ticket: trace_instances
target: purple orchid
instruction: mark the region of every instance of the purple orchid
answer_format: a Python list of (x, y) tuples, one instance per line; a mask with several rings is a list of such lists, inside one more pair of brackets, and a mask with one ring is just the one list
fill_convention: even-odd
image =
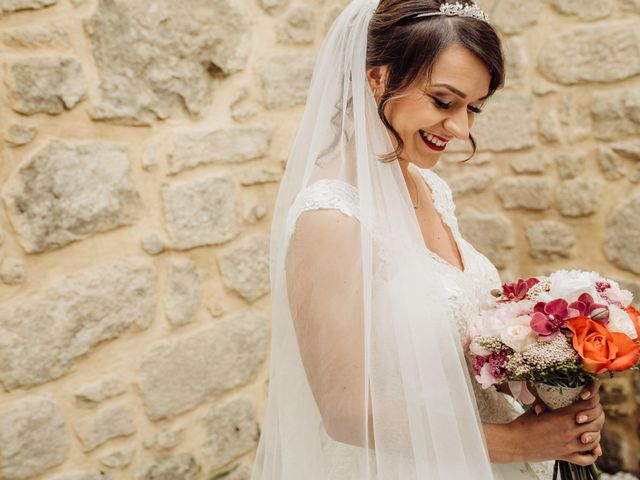
[(576, 302), (571, 303), (568, 307), (570, 311), (571, 318), (578, 316), (584, 316), (600, 322), (606, 325), (609, 321), (609, 308), (605, 305), (594, 303), (593, 297), (587, 293), (582, 293)]
[(538, 302), (534, 307), (534, 312), (531, 318), (530, 327), (542, 337), (540, 340), (548, 339), (556, 334), (567, 322), (569, 313), (567, 302), (563, 299), (556, 299), (547, 303), (543, 302)]

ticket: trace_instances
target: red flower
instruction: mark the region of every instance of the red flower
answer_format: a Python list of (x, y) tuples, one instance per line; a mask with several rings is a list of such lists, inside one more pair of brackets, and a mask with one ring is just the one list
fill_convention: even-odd
[(524, 300), (528, 292), (531, 287), (539, 282), (539, 280), (533, 277), (526, 280), (519, 279), (516, 283), (506, 284), (508, 283), (503, 284), (503, 295), (507, 299), (503, 301), (517, 301)]
[(572, 317), (581, 316), (589, 317), (606, 325), (609, 321), (609, 310), (608, 306), (594, 303), (593, 299), (589, 293), (584, 293), (574, 302), (567, 306), (577, 312), (572, 312)]
[(556, 299), (547, 303), (543, 302), (539, 302), (535, 305), (534, 310), (530, 324), (532, 329), (537, 333), (543, 337), (549, 336), (555, 333), (566, 324), (568, 317), (568, 303), (563, 299)]

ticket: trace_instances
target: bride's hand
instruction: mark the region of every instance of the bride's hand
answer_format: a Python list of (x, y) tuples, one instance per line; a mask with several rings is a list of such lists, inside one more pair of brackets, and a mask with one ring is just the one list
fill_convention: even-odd
[[(516, 429), (521, 440), (524, 453), (524, 461), (564, 460), (579, 465), (587, 466), (593, 464), (601, 452), (600, 441), (600, 434), (604, 421), (598, 390), (599, 384), (590, 390), (591, 395), (585, 400), (579, 400), (572, 405), (537, 416), (532, 409), (512, 422), (512, 426)], [(586, 414), (588, 418), (585, 423), (578, 423), (578, 417)]]

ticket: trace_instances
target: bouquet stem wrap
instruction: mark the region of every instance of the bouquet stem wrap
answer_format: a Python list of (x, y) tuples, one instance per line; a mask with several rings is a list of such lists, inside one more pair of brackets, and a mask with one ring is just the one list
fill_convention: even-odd
[[(574, 387), (568, 387), (556, 386), (543, 383), (535, 383), (534, 385), (538, 396), (550, 410), (555, 410), (569, 406), (577, 400), (584, 386)], [(556, 460), (554, 468), (553, 480), (598, 480), (601, 476), (601, 472), (595, 464), (586, 467), (580, 466), (564, 461)]]

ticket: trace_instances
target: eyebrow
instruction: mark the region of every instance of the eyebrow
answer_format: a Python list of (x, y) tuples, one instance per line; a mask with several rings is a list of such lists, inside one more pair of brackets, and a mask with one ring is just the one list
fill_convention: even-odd
[[(436, 87), (442, 87), (446, 88), (456, 95), (462, 98), (462, 99), (466, 99), (468, 97), (465, 93), (450, 85), (445, 83), (437, 83), (439, 84), (434, 84), (431, 86)], [(480, 101), (484, 100), (489, 97), (489, 93), (487, 95), (477, 100)]]

